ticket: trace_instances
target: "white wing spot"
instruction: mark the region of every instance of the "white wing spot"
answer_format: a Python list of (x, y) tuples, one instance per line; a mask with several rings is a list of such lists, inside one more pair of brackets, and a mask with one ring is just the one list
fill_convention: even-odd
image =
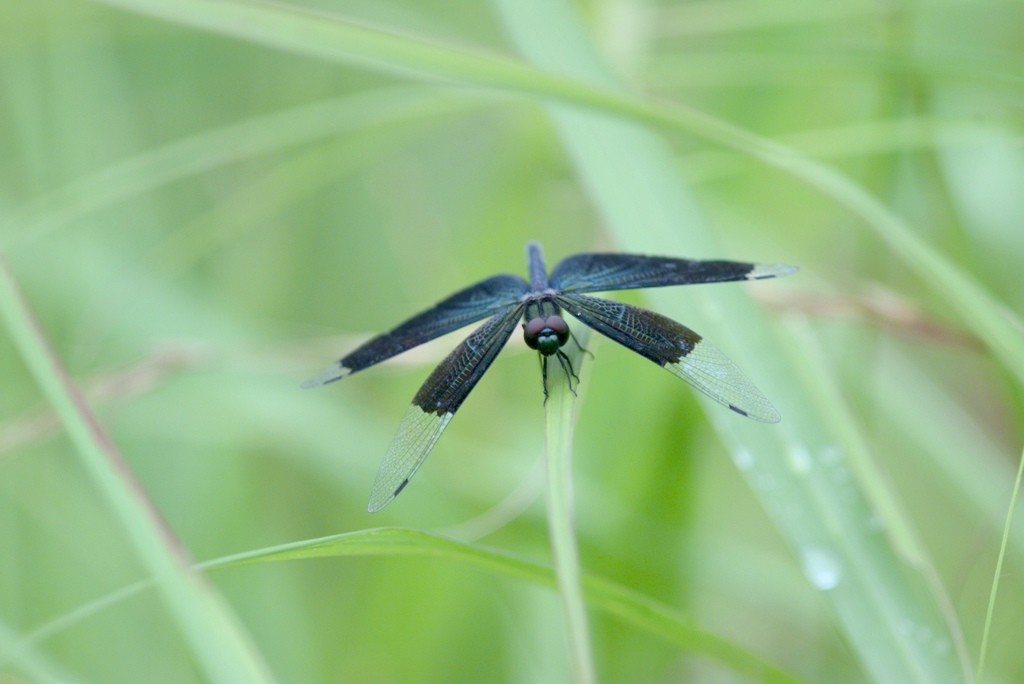
[(342, 365), (340, 362), (336, 362), (315, 376), (304, 382), (301, 387), (304, 389), (308, 389), (320, 386), (335, 381), (344, 377), (351, 373), (351, 369)]

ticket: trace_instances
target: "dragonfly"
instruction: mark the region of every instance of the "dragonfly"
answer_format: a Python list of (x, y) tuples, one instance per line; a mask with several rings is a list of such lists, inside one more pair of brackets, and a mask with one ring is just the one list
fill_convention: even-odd
[(562, 312), (671, 372), (701, 392), (740, 415), (764, 423), (777, 423), (781, 417), (768, 400), (723, 353), (689, 328), (655, 312), (621, 302), (590, 296), (586, 293), (705, 283), (768, 279), (795, 273), (796, 267), (717, 260), (699, 260), (617, 253), (581, 253), (564, 258), (548, 275), (541, 246), (535, 241), (526, 245), (530, 281), (513, 274), (499, 274), (466, 287), (387, 332), (374, 337), (303, 384), (306, 389), (334, 382), (469, 324), (486, 319), (436, 367), (414, 397), (382, 461), (371, 492), (368, 510), (371, 514), (385, 507), (408, 485), (460, 407), (508, 341), (520, 320), (526, 344), (540, 354), (545, 397), (547, 393), (547, 362), (553, 356), (568, 375), (570, 390), (576, 374), (563, 348), (573, 336)]

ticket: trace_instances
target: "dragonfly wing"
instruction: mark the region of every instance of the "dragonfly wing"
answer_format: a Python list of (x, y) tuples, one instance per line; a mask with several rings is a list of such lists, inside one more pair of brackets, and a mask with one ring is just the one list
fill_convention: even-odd
[(502, 310), (477, 329), (436, 367), (414, 398), (402, 421), (396, 434), (383, 459), (372, 489), (368, 509), (371, 513), (380, 510), (400, 493), (423, 462), (462, 403), (504, 346), (523, 314), (523, 305), (518, 303)]
[(779, 414), (764, 396), (725, 355), (692, 330), (666, 317), (651, 311), (623, 303), (576, 294), (569, 294), (556, 297), (561, 307), (588, 326), (668, 370), (711, 398), (740, 414), (761, 422), (774, 423), (780, 420)]
[(786, 275), (795, 272), (797, 268), (778, 264), (768, 265), (718, 260), (695, 260), (626, 254), (584, 253), (568, 257), (555, 266), (550, 279), (551, 288), (562, 293), (583, 293), (690, 284), (764, 279)]
[(405, 351), (503, 310), (516, 303), (529, 289), (528, 284), (518, 276), (505, 274), (491, 277), (461, 290), (429, 309), (404, 322), (394, 329), (370, 340), (304, 383), (303, 388), (312, 388), (332, 382), (385, 360)]

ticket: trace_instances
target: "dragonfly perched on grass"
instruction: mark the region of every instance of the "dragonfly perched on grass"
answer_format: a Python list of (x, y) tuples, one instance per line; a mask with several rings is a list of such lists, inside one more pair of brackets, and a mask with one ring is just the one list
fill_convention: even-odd
[(540, 353), (545, 397), (547, 395), (547, 361), (554, 356), (571, 381), (576, 375), (563, 348), (572, 337), (563, 310), (584, 324), (673, 373), (703, 393), (741, 415), (765, 423), (777, 423), (781, 417), (766, 398), (725, 355), (692, 330), (660, 314), (629, 304), (588, 296), (584, 293), (691, 284), (766, 279), (794, 273), (796, 268), (778, 264), (767, 265), (719, 260), (699, 260), (612, 253), (582, 253), (562, 259), (548, 275), (540, 245), (533, 241), (527, 245), (530, 281), (511, 274), (496, 275), (463, 289), (385, 333), (371, 339), (302, 385), (306, 389), (330, 383), (474, 322), (489, 319), (456, 347), (434, 370), (413, 399), (383, 459), (371, 492), (368, 510), (375, 513), (393, 500), (404, 488), (425, 459), (465, 399), (495, 359), (521, 320), (526, 344)]

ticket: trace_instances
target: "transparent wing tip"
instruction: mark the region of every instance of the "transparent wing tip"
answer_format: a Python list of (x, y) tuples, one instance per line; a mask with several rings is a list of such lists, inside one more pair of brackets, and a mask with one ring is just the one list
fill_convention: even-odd
[(764, 423), (773, 424), (781, 421), (781, 415), (765, 400), (764, 405), (756, 407), (756, 410), (752, 411), (744, 409), (732, 404), (727, 404), (729, 408), (739, 415)]
[(381, 510), (397, 497), (409, 483), (452, 418), (454, 413), (439, 414), (425, 411), (414, 403), (409, 407), (390, 446), (385, 454), (373, 485), (367, 509), (370, 514)]
[(344, 377), (351, 373), (351, 369), (343, 366), (340, 361), (333, 364), (320, 373), (301, 384), (302, 389), (311, 389), (335, 381)]
[(402, 481), (400, 485), (392, 491), (387, 490), (376, 482), (369, 500), (367, 510), (371, 514), (380, 511), (396, 498), (401, 491), (408, 485), (411, 475)]

